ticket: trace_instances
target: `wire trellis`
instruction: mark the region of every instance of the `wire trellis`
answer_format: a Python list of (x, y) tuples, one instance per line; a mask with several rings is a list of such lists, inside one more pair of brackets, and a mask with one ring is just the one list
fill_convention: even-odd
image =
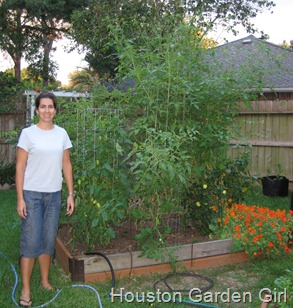
[[(79, 108), (76, 111), (76, 138), (75, 142), (76, 152), (78, 156), (82, 156), (84, 159), (88, 158), (88, 152), (93, 153), (92, 159), (96, 161), (96, 151), (98, 143), (97, 141), (99, 136), (98, 137), (100, 123), (102, 123), (105, 119), (109, 120), (120, 117), (122, 111), (119, 109), (90, 108), (83, 109)], [(88, 148), (88, 140), (92, 140), (93, 144), (91, 149)]]

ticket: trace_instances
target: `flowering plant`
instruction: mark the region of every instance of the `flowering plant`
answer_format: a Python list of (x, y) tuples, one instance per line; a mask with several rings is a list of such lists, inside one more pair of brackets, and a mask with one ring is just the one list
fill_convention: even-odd
[(280, 209), (272, 210), (267, 207), (250, 206), (243, 204), (235, 204), (225, 210), (223, 219), (222, 232), (229, 235), (234, 238), (234, 243), (237, 248), (244, 249), (249, 257), (268, 257), (273, 258), (285, 253), (291, 252), (291, 248), (292, 244), (290, 235), (292, 234), (293, 218), (292, 211), (288, 212)]
[(274, 283), (276, 287), (276, 291), (279, 292), (286, 290), (287, 296), (286, 300), (282, 301), (281, 300), (279, 304), (278, 302), (278, 307), (281, 308), (293, 307), (293, 271), (288, 269), (287, 269), (285, 274), (275, 280)]
[(247, 169), (250, 157), (247, 153), (243, 153), (241, 156), (235, 159), (225, 158), (227, 159), (221, 159), (217, 166), (212, 168), (207, 166), (205, 170), (200, 177), (196, 178), (190, 185), (185, 203), (190, 218), (193, 224), (197, 226), (206, 234), (214, 233), (218, 228), (221, 223), (223, 216), (223, 210), (236, 202), (241, 202), (244, 198), (245, 195), (255, 183), (255, 178), (251, 177)]

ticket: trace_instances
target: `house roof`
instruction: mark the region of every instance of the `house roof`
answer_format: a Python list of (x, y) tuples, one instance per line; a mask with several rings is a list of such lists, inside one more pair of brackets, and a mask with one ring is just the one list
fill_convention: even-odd
[(293, 49), (286, 48), (273, 44), (262, 39), (259, 39), (252, 35), (250, 35), (244, 38), (218, 46), (213, 49), (215, 59), (221, 64), (221, 69), (237, 72), (241, 68), (245, 68), (247, 72), (254, 73), (257, 68), (259, 74), (264, 92), (293, 92)]

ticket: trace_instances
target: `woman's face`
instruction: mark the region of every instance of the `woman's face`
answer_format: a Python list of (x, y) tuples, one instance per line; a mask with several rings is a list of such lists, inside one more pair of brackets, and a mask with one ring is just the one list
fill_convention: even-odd
[(42, 98), (40, 101), (40, 102), (39, 106), (37, 110), (37, 114), (39, 115), (39, 120), (46, 123), (51, 123), (56, 113), (56, 110), (54, 106), (53, 100), (49, 98)]

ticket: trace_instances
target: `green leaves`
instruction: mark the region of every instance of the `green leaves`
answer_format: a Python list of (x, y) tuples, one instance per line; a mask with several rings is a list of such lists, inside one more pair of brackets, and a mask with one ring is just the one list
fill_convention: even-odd
[(126, 216), (129, 194), (129, 181), (127, 172), (126, 164), (122, 162), (122, 155), (126, 152), (130, 142), (125, 131), (122, 127), (121, 121), (117, 117), (113, 118), (111, 111), (107, 112), (96, 109), (79, 109), (72, 114), (72, 109), (70, 122), (66, 123), (66, 127), (74, 144), (72, 152), (72, 162), (74, 170), (76, 210), (72, 218), (78, 223), (73, 226), (73, 235), (75, 239), (86, 243), (88, 249), (98, 242), (101, 247), (107, 246), (112, 238), (116, 236), (113, 227), (118, 225)]
[(278, 294), (284, 294), (280, 292), (286, 292), (287, 298), (283, 298), (285, 299), (279, 303), (280, 308), (286, 308), (291, 306), (292, 304), (293, 306), (293, 271), (289, 269), (287, 269), (285, 273), (281, 277), (277, 278), (274, 282), (275, 285), (277, 290), (276, 291), (281, 293)]
[(135, 191), (145, 199), (156, 194), (160, 194), (164, 191), (174, 190), (174, 186), (178, 186), (175, 190), (177, 192), (186, 185), (191, 172), (190, 157), (182, 148), (186, 138), (186, 133), (179, 136), (172, 132), (157, 132), (153, 130), (148, 130), (147, 133), (148, 138), (143, 142), (136, 146), (130, 154), (129, 157), (134, 157), (130, 163), (130, 170), (135, 177)]
[(234, 159), (218, 157), (217, 163), (209, 170), (205, 170), (200, 177), (196, 177), (188, 189), (186, 197), (186, 204), (188, 211), (187, 216), (191, 218), (192, 223), (200, 227), (206, 234), (213, 233), (219, 226), (223, 218), (223, 213), (226, 207), (242, 201), (246, 193), (255, 183), (255, 179), (252, 178), (247, 170), (248, 163), (250, 158), (248, 154), (244, 153), (241, 157)]
[[(140, 226), (136, 239), (146, 255), (154, 257), (162, 256), (160, 248), (167, 246), (166, 235), (170, 230), (163, 225), (164, 218), (173, 213), (180, 213), (184, 219), (199, 222), (202, 229), (208, 233), (216, 215), (220, 220), (223, 207), (228, 200), (239, 200), (242, 196), (243, 185), (249, 184), (249, 177), (246, 173), (248, 156), (241, 161), (227, 159), (227, 151), (234, 127), (233, 118), (237, 101), (246, 95), (245, 88), (239, 83), (235, 92), (235, 81), (227, 75), (215, 71), (208, 51), (202, 49), (200, 40), (195, 34), (196, 28), (182, 25), (173, 33), (165, 37), (159, 36), (151, 37), (139, 45), (123, 36), (123, 29), (110, 29), (116, 40), (120, 65), (118, 70), (120, 81), (134, 80), (135, 87), (128, 91), (109, 91), (106, 96), (104, 87), (96, 89), (92, 104), (96, 103), (103, 104), (107, 111), (104, 115), (99, 109), (77, 109), (76, 118), (70, 130), (75, 143), (74, 165), (77, 182), (76, 193), (78, 199), (76, 217), (84, 228), (76, 230), (76, 234), (87, 239), (89, 246), (97, 240), (104, 244), (108, 243), (113, 234), (111, 230), (118, 226), (121, 220), (130, 219), (138, 223), (142, 221), (149, 222), (147, 226)], [(107, 107), (117, 107), (124, 111), (114, 116)], [(134, 205), (130, 205), (129, 200), (140, 200)], [(214, 205), (218, 205), (218, 213), (212, 209)]]

